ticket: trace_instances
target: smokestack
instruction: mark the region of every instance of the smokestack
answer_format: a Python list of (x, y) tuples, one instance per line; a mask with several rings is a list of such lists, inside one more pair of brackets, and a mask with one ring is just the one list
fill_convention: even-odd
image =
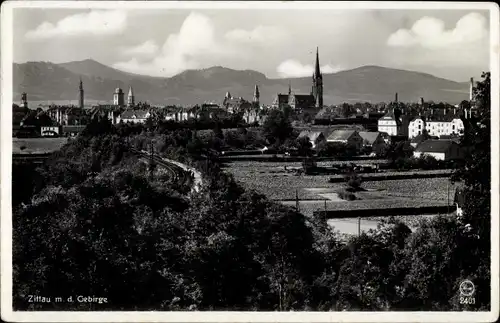
[(474, 80), (471, 76), (470, 81), (470, 95), (469, 100), (472, 101), (473, 101), (473, 90), (474, 84)]
[(398, 94), (396, 91), (395, 96), (395, 101), (397, 104), (398, 100)]
[(424, 106), (424, 98), (422, 97), (421, 96), (420, 101), (421, 106)]

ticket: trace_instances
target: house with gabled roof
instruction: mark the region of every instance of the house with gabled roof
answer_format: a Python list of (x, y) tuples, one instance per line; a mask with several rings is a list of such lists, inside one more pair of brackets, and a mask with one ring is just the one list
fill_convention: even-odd
[(345, 145), (351, 146), (355, 146), (357, 150), (361, 149), (363, 143), (363, 139), (356, 130), (343, 129), (341, 130), (335, 130), (326, 138), (327, 142), (344, 144)]
[(427, 140), (418, 145), (413, 154), (414, 158), (420, 158), (426, 155), (434, 157), (437, 160), (453, 160), (462, 159), (464, 154), (462, 149), (459, 144), (452, 140)]
[(324, 135), (321, 131), (303, 130), (299, 135), (297, 138), (298, 139), (305, 137), (308, 138), (312, 145), (313, 150), (320, 143), (326, 141), (326, 139)]
[(372, 148), (374, 150), (378, 149), (385, 144), (384, 138), (380, 132), (379, 132), (360, 131), (359, 134), (363, 140), (363, 146)]

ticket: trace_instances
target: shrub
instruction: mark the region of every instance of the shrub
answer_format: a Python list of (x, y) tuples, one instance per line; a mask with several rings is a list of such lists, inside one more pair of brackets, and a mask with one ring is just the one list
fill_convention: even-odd
[(349, 174), (344, 176), (344, 178), (348, 186), (348, 190), (351, 191), (357, 191), (361, 189), (362, 178), (357, 174), (355, 173), (351, 173)]
[(351, 201), (356, 200), (358, 199), (355, 194), (346, 190), (347, 191), (342, 191), (338, 192), (338, 195), (340, 199)]

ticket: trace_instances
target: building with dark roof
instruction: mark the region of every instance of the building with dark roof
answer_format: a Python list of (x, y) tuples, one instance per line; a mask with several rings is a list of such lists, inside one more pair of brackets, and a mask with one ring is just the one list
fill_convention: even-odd
[(413, 154), (415, 158), (419, 158), (425, 155), (431, 156), (438, 160), (454, 160), (463, 158), (463, 149), (455, 141), (451, 140), (434, 140), (430, 139), (423, 142), (417, 146)]
[(350, 146), (355, 146), (357, 150), (361, 149), (363, 142), (363, 138), (360, 136), (358, 131), (354, 130), (349, 130), (345, 129), (347, 130), (335, 130), (326, 138), (327, 142), (344, 144)]
[(380, 132), (379, 132), (360, 131), (359, 134), (363, 140), (363, 147), (369, 147), (375, 150), (385, 145), (385, 141)]

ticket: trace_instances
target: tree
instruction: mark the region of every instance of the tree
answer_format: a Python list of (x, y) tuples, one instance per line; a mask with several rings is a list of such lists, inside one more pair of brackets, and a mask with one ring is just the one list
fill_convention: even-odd
[(275, 144), (277, 142), (284, 142), (292, 134), (293, 130), (290, 122), (285, 113), (279, 110), (272, 110), (270, 114), (264, 123), (263, 128), (263, 132), (266, 138), (271, 144)]
[[(475, 101), (475, 115), (471, 118), (465, 119), (465, 131), (461, 144), (466, 152), (464, 163), (455, 172), (452, 177), (453, 181), (458, 181), (464, 184), (462, 191), (465, 202), (463, 209), (464, 215), (461, 220), (461, 230), (467, 233), (464, 242), (469, 244), (469, 261), (476, 263), (469, 269), (464, 268), (468, 274), (478, 277), (474, 284), (478, 285), (477, 290), (489, 290), (490, 282), (490, 267), (491, 261), (490, 257), (491, 207), (491, 152), (490, 148), (491, 140), (490, 129), (491, 93), (490, 72), (482, 74), (483, 81), (478, 82), (473, 90)], [(481, 306), (488, 306), (490, 303), (489, 292), (477, 294)]]
[(312, 156), (313, 153), (312, 148), (312, 144), (309, 139), (308, 137), (302, 137), (297, 139), (296, 144), (298, 151), (299, 155), (301, 156), (308, 157)]

